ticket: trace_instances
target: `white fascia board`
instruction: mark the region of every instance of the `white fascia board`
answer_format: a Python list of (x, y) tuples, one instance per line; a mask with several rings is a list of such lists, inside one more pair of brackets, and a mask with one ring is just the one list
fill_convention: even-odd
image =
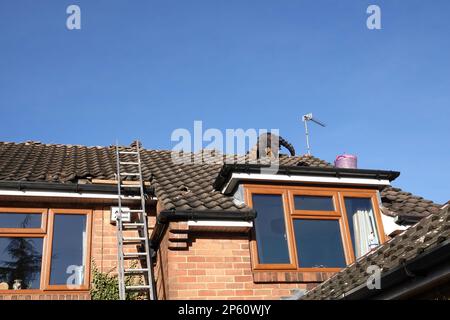
[(213, 220), (189, 220), (188, 222), (188, 226), (191, 227), (219, 227), (234, 228), (232, 227), (241, 228), (250, 228), (254, 225), (252, 221), (235, 221)]
[[(6, 190), (0, 190), (0, 196), (9, 196), (42, 197), (48, 197), (69, 198), (73, 198), (96, 199), (116, 199), (119, 197), (113, 194), (91, 193), (85, 193), (57, 192), (51, 191), (53, 192), (43, 191), (28, 191)], [(140, 200), (140, 196), (131, 196), (124, 199), (125, 200)]]
[(282, 182), (309, 182), (316, 183), (339, 184), (355, 185), (374, 186), (389, 186), (390, 184), (389, 180), (383, 179), (352, 178), (340, 177), (326, 177), (302, 175), (287, 175), (265, 174), (243, 173), (232, 173), (232, 175), (228, 182), (222, 190), (222, 193), (227, 193), (231, 192), (239, 181), (255, 181)]

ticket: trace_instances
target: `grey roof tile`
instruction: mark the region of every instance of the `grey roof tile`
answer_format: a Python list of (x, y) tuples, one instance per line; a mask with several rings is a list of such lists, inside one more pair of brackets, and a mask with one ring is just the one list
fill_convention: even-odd
[(338, 299), (351, 290), (363, 284), (367, 281), (368, 275), (365, 270), (371, 265), (376, 265), (381, 268), (382, 274), (399, 266), (403, 263), (419, 257), (438, 245), (443, 242), (448, 240), (450, 236), (450, 205), (445, 208), (440, 209), (437, 213), (424, 218), (418, 223), (379, 247), (359, 259), (354, 263), (343, 269), (326, 281), (309, 291), (300, 298), (303, 300), (327, 300)]
[[(92, 178), (110, 180), (115, 179), (116, 159), (114, 147), (91, 147), (75, 145), (45, 144), (31, 142), (19, 143), (0, 142), (0, 180), (17, 181), (41, 181), (63, 183), (75, 183), (79, 179)], [(250, 209), (244, 205), (236, 205), (232, 198), (221, 193), (213, 188), (213, 184), (222, 166), (221, 162), (211, 164), (207, 163), (181, 164), (173, 163), (171, 155), (171, 151), (143, 149), (141, 154), (144, 179), (150, 182), (155, 188), (156, 196), (160, 199), (164, 209), (191, 210), (220, 210), (233, 211), (240, 210), (245, 211)], [(421, 217), (437, 212), (438, 206), (430, 201), (403, 191), (397, 188), (390, 187), (382, 190), (381, 195), (383, 204), (392, 215), (410, 214)], [(312, 156), (294, 156), (280, 155), (280, 165), (322, 167), (333, 167), (330, 163)], [(193, 154), (186, 154), (189, 159), (211, 158), (211, 153), (206, 151)], [(249, 155), (241, 156), (231, 155), (231, 158), (248, 161)], [(225, 159), (224, 155), (219, 155), (218, 159)], [(132, 169), (125, 166), (125, 170)]]

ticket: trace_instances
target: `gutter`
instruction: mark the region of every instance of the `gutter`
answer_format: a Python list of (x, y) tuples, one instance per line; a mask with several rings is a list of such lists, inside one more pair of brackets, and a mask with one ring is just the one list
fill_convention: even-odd
[(154, 249), (158, 248), (161, 240), (170, 222), (181, 221), (196, 220), (194, 221), (215, 220), (238, 221), (251, 221), (255, 219), (257, 214), (255, 210), (242, 211), (206, 210), (182, 210), (178, 211), (174, 209), (172, 210), (162, 210), (157, 216), (155, 226), (150, 239), (152, 248)]
[[(312, 167), (294, 166), (279, 166), (274, 174), (275, 175), (298, 176), (312, 176), (334, 178), (347, 178), (368, 179), (394, 181), (401, 173), (397, 171), (376, 170), (368, 169), (333, 168)], [(215, 189), (221, 191), (227, 184), (231, 178), (233, 173), (256, 174), (261, 174), (263, 170), (262, 169), (274, 168), (269, 165), (251, 164), (225, 164), (219, 173), (213, 185)]]
[[(396, 286), (408, 281), (418, 281), (418, 284), (422, 287), (436, 281), (436, 277), (428, 277), (428, 275), (432, 273), (431, 269), (440, 264), (447, 263), (445, 271), (441, 276), (449, 277), (450, 273), (450, 267), (448, 263), (450, 260), (450, 240), (448, 240), (443, 242), (434, 248), (409, 261), (405, 262), (401, 265), (381, 275), (381, 289), (368, 289), (365, 283), (345, 293), (340, 299), (345, 300), (378, 299), (376, 297), (385, 294), (389, 289), (395, 290)], [(390, 298), (400, 298), (408, 292), (401, 292), (397, 296), (393, 296)]]
[[(84, 192), (89, 193), (93, 193), (112, 194), (117, 195), (117, 185), (115, 184), (108, 185), (96, 184), (65, 183), (41, 182), (17, 181), (0, 181), (0, 190), (10, 190), (26, 192), (27, 191), (50, 191), (63, 192), (82, 193)], [(144, 192), (150, 195), (154, 196), (154, 187), (149, 186), (145, 186)], [(136, 194), (139, 194), (138, 189)], [(134, 193), (131, 190), (130, 193)]]

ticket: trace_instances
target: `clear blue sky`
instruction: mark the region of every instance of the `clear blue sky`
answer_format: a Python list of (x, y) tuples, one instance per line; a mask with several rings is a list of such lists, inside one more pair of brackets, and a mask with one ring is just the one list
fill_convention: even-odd
[[(111, 145), (118, 138), (123, 144), (139, 137), (147, 148), (171, 149), (170, 135), (175, 128), (192, 128), (194, 120), (202, 120), (206, 128), (279, 128), (282, 135), (295, 145), (298, 153), (305, 153), (304, 134), (300, 116), (311, 111), (327, 124), (327, 128), (311, 127), (313, 154), (329, 161), (342, 152), (358, 154), (360, 167), (398, 170), (402, 173), (394, 185), (441, 203), (450, 199), (450, 147), (450, 0), (369, 1), (281, 0), (174, 0), (155, 1), (73, 0), (1, 0), (0, 8), (0, 141), (37, 140), (48, 143)], [(366, 9), (370, 3), (380, 5), (382, 12), (382, 30), (371, 31), (366, 28)], [(82, 12), (82, 29), (77, 31), (66, 30), (66, 7), (71, 4), (80, 5)]]

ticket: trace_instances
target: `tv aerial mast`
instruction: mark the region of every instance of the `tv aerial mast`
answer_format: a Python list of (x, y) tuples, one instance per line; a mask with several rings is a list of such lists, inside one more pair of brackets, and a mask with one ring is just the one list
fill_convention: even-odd
[(312, 113), (309, 113), (302, 116), (302, 121), (304, 122), (305, 130), (306, 141), (307, 151), (308, 155), (311, 155), (311, 150), (309, 140), (308, 121), (312, 121), (317, 124), (323, 127), (327, 126), (326, 125), (320, 121), (318, 119), (314, 118)]

